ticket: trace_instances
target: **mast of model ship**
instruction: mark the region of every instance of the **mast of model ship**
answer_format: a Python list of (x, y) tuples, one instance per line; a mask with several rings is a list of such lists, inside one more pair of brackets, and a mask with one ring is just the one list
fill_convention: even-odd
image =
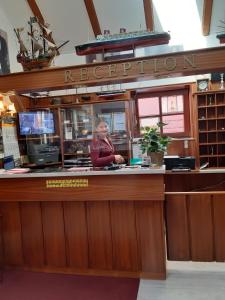
[[(47, 43), (50, 43), (49, 39), (52, 39), (51, 35), (52, 31), (48, 28), (49, 24), (42, 24), (39, 20), (38, 23), (42, 30), (43, 45), (44, 47), (44, 53), (46, 53), (48, 49), (46, 49), (46, 42), (48, 46), (50, 45)], [(52, 45), (56, 45), (54, 44), (52, 43)]]
[[(43, 45), (40, 45), (38, 41), (39, 41), (41, 35), (40, 34), (40, 29), (33, 27), (33, 23), (37, 23), (37, 19), (36, 17), (32, 17), (29, 23), (31, 27), (31, 32), (28, 32), (28, 36), (29, 35), (31, 39), (32, 49), (32, 58), (36, 58), (36, 53), (38, 50), (38, 56), (39, 58), (42, 54), (43, 56), (43, 49), (44, 49)], [(37, 34), (35, 33), (36, 31), (37, 33)], [(42, 42), (43, 44), (43, 39)]]
[[(30, 26), (30, 33), (27, 33), (32, 37), (33, 37), (33, 23), (37, 21), (36, 18), (37, 17), (30, 17), (30, 21), (28, 21), (28, 23)], [(31, 53), (33, 59), (34, 57), (34, 43), (33, 38), (31, 38)]]
[(18, 56), (19, 55), (21, 55), (23, 57), (28, 57), (28, 51), (23, 42), (21, 38), (21, 37), (20, 33), (25, 29), (23, 28), (14, 28), (14, 31), (18, 40), (20, 48)]

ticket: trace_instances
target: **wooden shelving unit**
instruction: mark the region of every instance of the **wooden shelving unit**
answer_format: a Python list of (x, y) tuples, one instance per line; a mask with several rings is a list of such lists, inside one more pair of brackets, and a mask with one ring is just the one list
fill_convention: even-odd
[(198, 135), (199, 149), (199, 164), (201, 165), (204, 163), (208, 162), (210, 167), (225, 167), (225, 91), (218, 90), (220, 91), (211, 91), (198, 93), (196, 94), (197, 100)]

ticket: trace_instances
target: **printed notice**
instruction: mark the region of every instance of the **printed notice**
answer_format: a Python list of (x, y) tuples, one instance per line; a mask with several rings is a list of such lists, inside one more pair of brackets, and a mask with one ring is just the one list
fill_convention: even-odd
[(2, 134), (3, 140), (4, 156), (8, 156), (13, 155), (14, 160), (20, 159), (20, 154), (18, 142), (17, 137), (16, 128), (15, 124), (2, 124)]
[(88, 179), (65, 179), (60, 180), (58, 179), (56, 180), (46, 180), (46, 188), (79, 188), (83, 188), (88, 187)]

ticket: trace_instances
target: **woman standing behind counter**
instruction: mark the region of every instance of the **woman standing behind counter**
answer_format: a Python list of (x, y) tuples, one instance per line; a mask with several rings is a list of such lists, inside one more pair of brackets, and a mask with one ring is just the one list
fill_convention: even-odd
[(94, 167), (102, 167), (111, 165), (113, 163), (118, 163), (116, 164), (122, 163), (124, 162), (124, 158), (120, 155), (114, 153), (114, 147), (111, 140), (109, 136), (108, 127), (108, 125), (104, 119), (98, 119), (96, 122), (96, 126), (95, 135), (90, 147), (91, 153), (91, 157), (92, 163)]

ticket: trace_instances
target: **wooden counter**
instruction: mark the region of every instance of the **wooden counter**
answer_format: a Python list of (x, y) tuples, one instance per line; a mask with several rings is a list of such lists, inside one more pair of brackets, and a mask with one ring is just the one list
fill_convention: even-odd
[(3, 231), (4, 259), (6, 267), (11, 267), (48, 272), (63, 272), (67, 273), (140, 277), (160, 279), (165, 279), (166, 275), (163, 209), (164, 201), (164, 183), (163, 174), (152, 174), (148, 172), (144, 174), (133, 174), (88, 176), (76, 175), (67, 175), (54, 174), (54, 178), (45, 173), (43, 177), (33, 175), (32, 179), (28, 176), (19, 176), (12, 178), (0, 177), (0, 212), (3, 216)]
[(211, 170), (209, 169), (201, 172), (175, 173), (167, 173), (165, 176), (166, 197), (165, 201), (166, 207), (165, 211), (167, 239), (167, 256), (169, 260), (196, 261), (209, 261), (225, 262), (225, 237), (224, 233), (225, 223), (225, 182), (224, 169)]

